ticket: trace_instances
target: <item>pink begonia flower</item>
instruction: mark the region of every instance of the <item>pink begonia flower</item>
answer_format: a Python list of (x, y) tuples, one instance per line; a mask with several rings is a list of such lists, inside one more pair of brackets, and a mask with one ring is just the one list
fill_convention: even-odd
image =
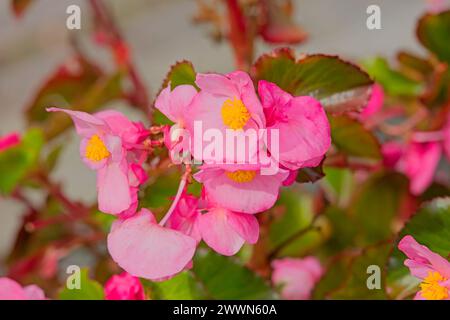
[(279, 190), (283, 182), (289, 174), (287, 171), (280, 169), (275, 175), (262, 175), (259, 170), (242, 170), (230, 171), (220, 168), (208, 168), (199, 171), (193, 177), (198, 181), (204, 184), (208, 200), (218, 207), (226, 208), (231, 211), (252, 214), (264, 211), (272, 207), (278, 198)]
[[(244, 136), (249, 129), (253, 129), (256, 135), (258, 129), (263, 129), (265, 126), (265, 118), (261, 104), (257, 96), (251, 79), (247, 73), (240, 71), (236, 71), (225, 75), (217, 74), (197, 74), (196, 81), (197, 86), (201, 89), (193, 100), (188, 114), (189, 120), (187, 124), (188, 131), (192, 134), (191, 152), (195, 159), (202, 160), (208, 164), (225, 163), (232, 164), (236, 162), (235, 157), (230, 152), (226, 152), (226, 143), (222, 143), (223, 159), (217, 159), (215, 155), (205, 153), (202, 145), (203, 133), (210, 129), (215, 129), (222, 133), (223, 138), (227, 136), (227, 130), (238, 136)], [(246, 164), (254, 160), (257, 155), (258, 149), (256, 145), (254, 150), (250, 149), (250, 144), (246, 144)], [(194, 129), (195, 123), (201, 124), (201, 132), (196, 132)]]
[(20, 142), (20, 135), (16, 133), (10, 133), (12, 134), (8, 134), (2, 137), (0, 137), (0, 152), (6, 150), (19, 144)]
[[(319, 165), (331, 144), (330, 126), (326, 114), (319, 101), (309, 96), (302, 96), (294, 97), (281, 89), (273, 83), (262, 80), (258, 84), (258, 91), (263, 105), (266, 118), (267, 130), (278, 130), (279, 136), (279, 159), (280, 164), (289, 169), (294, 170), (305, 167), (313, 167)], [(270, 135), (269, 133), (267, 144), (269, 151), (271, 146)]]
[(31, 285), (23, 287), (18, 283), (10, 278), (2, 277), (0, 280), (0, 300), (46, 300), (45, 294), (42, 289), (35, 285)]
[(257, 242), (259, 235), (259, 225), (257, 219), (252, 215), (232, 212), (222, 208), (212, 208), (205, 214), (201, 215), (198, 219), (199, 228), (203, 239), (207, 245), (222, 255), (231, 256), (237, 253), (241, 248), (245, 242), (253, 244)]
[(74, 122), (77, 133), (82, 137), (80, 148), (80, 155), (84, 162), (92, 169), (97, 170), (97, 185), (99, 209), (106, 213), (115, 214), (126, 213), (134, 204), (133, 195), (135, 191), (132, 188), (137, 186), (130, 186), (130, 174), (136, 174), (130, 171), (130, 164), (139, 162), (137, 158), (140, 150), (135, 150), (136, 145), (142, 142), (149, 134), (140, 123), (135, 123), (128, 120), (123, 114), (113, 111), (104, 111), (91, 115), (87, 113), (78, 111), (67, 110), (56, 108), (49, 108), (48, 111), (53, 112), (63, 112), (69, 115)]
[(368, 103), (361, 113), (359, 115), (359, 119), (363, 122), (367, 121), (368, 120), (382, 108), (384, 101), (384, 92), (382, 86), (377, 83), (372, 86), (372, 92), (371, 97)]
[(412, 139), (406, 147), (397, 142), (389, 142), (382, 146), (382, 153), (384, 158), (384, 162), (386, 166), (393, 168), (405, 174), (410, 179), (410, 192), (415, 195), (419, 195), (429, 187), (433, 180), (434, 174), (440, 159), (442, 151), (442, 147), (440, 142), (433, 141), (427, 142), (417, 142)]
[(323, 269), (318, 259), (314, 257), (310, 256), (302, 259), (290, 258), (279, 259), (272, 262), (273, 273), (272, 274), (272, 281), (274, 285), (281, 286), (281, 294), (282, 298), (290, 300), (306, 300), (310, 299), (313, 288), (322, 276), (323, 274)]
[(172, 276), (183, 270), (191, 261), (195, 251), (197, 243), (195, 239), (182, 233), (182, 232), (160, 226), (156, 221), (152, 213), (148, 209), (143, 209), (134, 216), (127, 219), (120, 219), (114, 222), (107, 240), (108, 249), (113, 259), (122, 268), (132, 275), (138, 277), (154, 280), (158, 280)]
[(145, 296), (144, 289), (139, 279), (125, 272), (121, 274), (112, 276), (106, 283), (104, 288), (105, 296), (105, 300), (145, 300)]
[(416, 295), (414, 299), (419, 300), (450, 300), (450, 262), (444, 258), (428, 249), (426, 246), (419, 244), (412, 236), (408, 235), (401, 239), (397, 247), (409, 258), (405, 260), (404, 265), (408, 267), (412, 275), (422, 280), (420, 286), (421, 290)]

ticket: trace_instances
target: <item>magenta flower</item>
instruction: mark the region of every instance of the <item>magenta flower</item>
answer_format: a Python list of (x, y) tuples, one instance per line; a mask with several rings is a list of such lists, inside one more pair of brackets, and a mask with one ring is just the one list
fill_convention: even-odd
[(405, 260), (404, 264), (409, 268), (412, 275), (422, 280), (420, 286), (421, 290), (416, 295), (414, 299), (419, 300), (450, 300), (449, 296), (450, 288), (450, 262), (444, 258), (428, 249), (426, 246), (419, 244), (412, 236), (408, 235), (401, 239), (397, 247), (409, 258)]
[(31, 285), (23, 287), (18, 283), (10, 278), (2, 277), (0, 280), (0, 300), (45, 300), (47, 299), (42, 289), (35, 285)]
[(139, 279), (130, 275), (126, 271), (121, 274), (112, 276), (106, 283), (104, 288), (106, 300), (145, 300), (145, 296), (144, 289)]
[(20, 135), (17, 133), (10, 133), (12, 134), (8, 134), (2, 137), (0, 137), (0, 152), (6, 150), (19, 144), (20, 142)]
[(147, 137), (148, 133), (140, 123), (135, 123), (130, 121), (119, 112), (111, 111), (105, 111), (93, 115), (83, 112), (53, 108), (49, 108), (48, 111), (55, 112), (65, 112), (70, 116), (74, 122), (77, 133), (82, 137), (80, 148), (80, 155), (84, 162), (92, 169), (97, 170), (97, 185), (99, 209), (105, 213), (116, 214), (126, 213), (134, 204), (135, 200), (134, 194), (136, 185), (130, 184), (130, 175), (136, 174), (130, 170), (130, 165), (138, 163), (138, 155), (143, 151), (135, 149), (136, 145), (140, 143)]
[(279, 170), (275, 175), (262, 175), (259, 170), (242, 170), (230, 171), (220, 168), (208, 168), (200, 171), (194, 175), (195, 179), (204, 184), (208, 200), (216, 206), (224, 208), (231, 211), (252, 214), (264, 211), (272, 207), (278, 198), (279, 190), (283, 182), (289, 174), (286, 170)]
[(371, 97), (365, 108), (363, 110), (359, 115), (359, 119), (363, 122), (368, 121), (373, 115), (377, 113), (382, 109), (384, 101), (384, 92), (382, 86), (377, 83), (372, 86), (372, 92)]
[[(278, 130), (279, 134), (279, 159), (280, 164), (289, 169), (294, 170), (305, 167), (313, 167), (319, 165), (325, 154), (331, 145), (330, 126), (325, 112), (319, 102), (313, 98), (308, 96), (302, 96), (294, 97), (281, 89), (273, 83), (263, 80), (258, 83), (258, 91), (265, 111), (267, 130)], [(268, 133), (269, 141), (266, 142), (270, 151), (271, 144), (270, 139), (271, 135)]]
[(286, 258), (278, 260), (273, 260), (272, 265), (273, 270), (272, 277), (272, 281), (274, 285), (281, 286), (281, 297), (288, 300), (306, 300), (310, 299), (313, 288), (323, 275), (323, 269), (318, 259), (314, 257), (310, 256), (302, 259)]
[(440, 143), (436, 141), (422, 142), (418, 142), (413, 139), (406, 146), (394, 141), (387, 143), (382, 147), (382, 151), (385, 165), (389, 167), (394, 168), (400, 172), (404, 173), (410, 180), (410, 192), (415, 195), (418, 195), (425, 191), (433, 181), (435, 171), (440, 159), (442, 151), (442, 147)]
[(196, 248), (197, 243), (195, 239), (186, 235), (179, 231), (163, 227), (157, 223), (152, 213), (148, 209), (143, 209), (134, 216), (127, 219), (120, 219), (114, 222), (107, 240), (108, 249), (112, 257), (122, 268), (135, 277), (140, 277), (153, 280), (160, 280), (177, 274), (190, 264)]

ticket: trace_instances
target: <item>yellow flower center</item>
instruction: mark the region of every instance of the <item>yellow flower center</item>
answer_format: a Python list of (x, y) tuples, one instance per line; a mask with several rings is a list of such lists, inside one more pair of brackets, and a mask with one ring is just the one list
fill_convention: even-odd
[(251, 116), (248, 110), (240, 99), (235, 98), (232, 100), (228, 99), (223, 103), (221, 111), (222, 119), (224, 124), (230, 128), (234, 130), (242, 129), (247, 123)]
[(238, 171), (230, 172), (226, 172), (227, 177), (232, 180), (239, 183), (243, 183), (250, 182), (254, 179), (256, 175), (256, 171), (250, 170), (236, 170)]
[(421, 289), (421, 294), (425, 299), (430, 300), (442, 300), (448, 298), (449, 295), (448, 290), (446, 287), (440, 285), (440, 282), (447, 280), (440, 273), (436, 272), (429, 272), (427, 277), (423, 281), (420, 285)]
[(89, 140), (88, 142), (85, 150), (85, 154), (86, 158), (94, 162), (98, 162), (104, 159), (109, 157), (111, 155), (104, 143), (98, 135), (93, 135)]

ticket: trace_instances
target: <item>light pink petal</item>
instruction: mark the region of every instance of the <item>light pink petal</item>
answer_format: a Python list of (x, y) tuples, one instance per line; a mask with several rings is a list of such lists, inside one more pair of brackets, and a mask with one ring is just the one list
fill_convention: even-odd
[(166, 226), (172, 229), (177, 230), (195, 239), (197, 243), (201, 241), (201, 235), (198, 224), (198, 220), (200, 216), (200, 213), (198, 209), (198, 205), (199, 199), (191, 195), (187, 194), (183, 194), (178, 203), (177, 206), (167, 222)]
[(131, 205), (130, 188), (127, 173), (123, 171), (120, 164), (116, 162), (113, 162), (108, 164), (103, 168), (98, 171), (97, 180), (99, 210), (106, 213), (114, 214), (118, 214), (128, 209)]
[(193, 257), (196, 247), (196, 241), (192, 238), (174, 230), (162, 227), (157, 224), (151, 212), (145, 209), (138, 214), (128, 219), (115, 222), (108, 237), (108, 249), (113, 259), (125, 270), (133, 276), (154, 280), (171, 276), (183, 270)]
[(272, 264), (273, 269), (272, 278), (272, 282), (277, 286), (281, 286), (281, 294), (284, 299), (295, 300), (302, 300), (309, 299), (313, 288), (324, 272), (319, 261), (314, 257), (308, 257), (304, 259), (299, 259), (287, 258), (273, 261)]
[(89, 137), (99, 132), (105, 132), (109, 131), (107, 126), (105, 122), (101, 119), (93, 115), (84, 112), (51, 107), (46, 109), (49, 112), (63, 112), (69, 115), (72, 119), (74, 123), (76, 130), (78, 134), (84, 137)]
[(228, 222), (233, 229), (247, 242), (251, 244), (255, 244), (258, 240), (259, 236), (259, 224), (257, 218), (253, 215), (246, 214), (233, 212), (229, 211), (227, 215), (228, 218)]
[(208, 213), (202, 215), (199, 219), (199, 226), (202, 237), (206, 244), (217, 252), (223, 255), (231, 256), (237, 253), (243, 245), (245, 241), (233, 227), (230, 223), (229, 218), (229, 211), (221, 208), (211, 209)]
[(155, 107), (158, 109), (172, 121), (176, 123), (182, 122), (189, 111), (189, 106), (197, 93), (197, 91), (194, 86), (188, 85), (180, 85), (175, 88), (171, 91), (169, 84), (165, 89), (163, 89), (157, 98), (155, 102)]
[[(272, 130), (279, 130), (279, 154), (280, 163), (292, 170), (308, 166), (314, 166), (318, 165), (329, 148), (331, 144), (330, 128), (329, 123), (324, 110), (318, 101), (310, 97), (294, 97), (284, 112), (287, 118), (287, 121), (279, 121), (270, 128)], [(270, 149), (271, 145), (269, 134), (268, 148)]]
[(441, 156), (442, 151), (441, 144), (437, 142), (424, 142), (426, 143), (411, 142), (405, 153), (403, 161), (404, 161), (404, 172), (410, 179), (410, 191), (415, 195), (421, 194), (432, 183), (435, 171)]
[(282, 183), (289, 174), (285, 171), (280, 171), (274, 175), (265, 175), (257, 174), (253, 180), (249, 182), (239, 183), (234, 181), (227, 177), (224, 170), (218, 169), (206, 169), (199, 172), (193, 176), (198, 181), (204, 184), (209, 200), (219, 207), (225, 208), (231, 211), (254, 214), (271, 208), (274, 204), (278, 197), (279, 189)]
[(198, 73), (196, 77), (196, 82), (197, 86), (201, 89), (201, 92), (206, 92), (210, 94), (218, 96), (222, 96), (222, 98), (230, 98), (239, 97), (240, 93), (234, 82), (224, 75), (211, 73), (209, 74), (204, 74)]
[(235, 71), (226, 75), (232, 81), (233, 81), (238, 90), (240, 94), (239, 98), (244, 104), (249, 112), (250, 112), (251, 116), (256, 122), (258, 128), (265, 128), (265, 117), (261, 103), (257, 96), (252, 80), (248, 74), (242, 71)]
[(27, 297), (22, 287), (15, 281), (11, 279), (5, 277), (1, 277), (3, 278), (0, 278), (0, 300), (25, 300), (28, 298)]
[(418, 291), (414, 297), (414, 300), (427, 300), (422, 296), (422, 292), (420, 290), (419, 293)]
[(129, 120), (126, 116), (121, 113), (117, 111), (111, 110), (104, 110), (93, 115), (101, 119), (106, 123), (108, 127), (110, 132), (114, 135), (118, 136), (124, 140), (124, 143), (130, 143), (132, 144), (137, 143), (140, 138), (142, 128), (141, 128), (136, 124)]
[(27, 298), (27, 300), (46, 300), (46, 297), (44, 292), (42, 289), (35, 285), (31, 285), (24, 287), (24, 291)]
[[(413, 269), (417, 269), (421, 267), (435, 270), (445, 277), (450, 279), (450, 263), (444, 258), (437, 254), (433, 252), (425, 246), (420, 244), (411, 236), (407, 235), (401, 239), (398, 245), (399, 250), (401, 250), (412, 262), (405, 262), (405, 266), (407, 263)], [(425, 270), (419, 270), (418, 272), (422, 273)]]

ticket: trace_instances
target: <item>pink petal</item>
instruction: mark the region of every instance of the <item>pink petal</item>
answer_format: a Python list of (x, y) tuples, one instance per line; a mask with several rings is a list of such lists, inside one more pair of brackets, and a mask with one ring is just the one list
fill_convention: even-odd
[(35, 285), (31, 285), (24, 287), (25, 296), (26, 295), (28, 300), (45, 300), (47, 299), (43, 290), (37, 286)]
[(20, 142), (20, 135), (17, 133), (10, 133), (12, 134), (8, 134), (2, 137), (0, 137), (0, 152), (15, 146), (19, 144)]
[(175, 88), (171, 91), (169, 84), (165, 89), (163, 89), (157, 98), (155, 102), (155, 107), (158, 109), (172, 121), (176, 123), (182, 122), (189, 111), (189, 107), (197, 92), (194, 86), (188, 85), (180, 85)]
[(288, 177), (288, 172), (280, 170), (276, 175), (265, 175), (257, 174), (253, 180), (249, 182), (241, 183), (236, 182), (227, 177), (224, 170), (220, 169), (207, 169), (200, 171), (193, 176), (196, 180), (204, 184), (208, 197), (216, 206), (225, 208), (231, 211), (251, 214), (261, 212), (272, 207), (278, 198), (279, 189), (282, 183)]
[(372, 86), (372, 94), (370, 99), (367, 105), (360, 114), (359, 117), (361, 121), (367, 121), (368, 119), (379, 111), (380, 111), (383, 105), (384, 101), (384, 93), (383, 88), (377, 83)]
[(229, 211), (225, 209), (218, 208), (210, 210), (208, 213), (202, 215), (199, 219), (199, 226), (202, 237), (206, 244), (217, 252), (223, 255), (231, 256), (237, 253), (245, 242), (244, 238), (234, 229), (229, 220), (230, 220)]
[(115, 222), (108, 237), (108, 249), (113, 259), (125, 270), (132, 275), (138, 277), (155, 280), (171, 276), (183, 270), (193, 257), (196, 247), (196, 240), (177, 231), (165, 228), (158, 225), (150, 211), (143, 209), (140, 213), (128, 219)]
[(423, 143), (411, 142), (405, 153), (403, 161), (404, 161), (404, 172), (410, 179), (410, 191), (415, 195), (421, 194), (432, 183), (435, 171), (439, 162), (442, 151), (441, 146), (439, 142), (427, 142)]
[(228, 222), (233, 229), (247, 242), (251, 244), (255, 244), (258, 240), (259, 236), (259, 225), (258, 221), (254, 215), (232, 212), (228, 212), (227, 216), (228, 218)]
[(450, 263), (444, 258), (437, 254), (433, 252), (425, 246), (420, 244), (411, 236), (407, 235), (401, 239), (398, 245), (399, 250), (401, 250), (410, 260), (405, 260), (405, 265), (409, 266), (413, 275), (423, 279), (423, 271), (426, 269), (431, 269), (435, 270), (445, 277), (450, 279)]
[(313, 257), (307, 257), (303, 259), (286, 258), (278, 260), (274, 260), (272, 263), (273, 270), (272, 277), (272, 282), (277, 286), (281, 286), (281, 294), (284, 299), (295, 300), (301, 300), (310, 299), (312, 290), (317, 282), (323, 274), (323, 270), (317, 258)]
[(104, 131), (108, 131), (106, 123), (101, 119), (93, 115), (91, 115), (85, 112), (56, 108), (53, 107), (45, 109), (49, 112), (63, 112), (69, 115), (72, 119), (74, 123), (76, 130), (78, 134), (84, 137), (89, 137), (99, 132)]
[(198, 73), (196, 77), (196, 82), (197, 86), (201, 89), (201, 92), (206, 92), (213, 95), (220, 96), (224, 98), (235, 97), (240, 97), (240, 93), (234, 82), (224, 75), (211, 73), (209, 74), (204, 74)]
[(197, 243), (201, 241), (201, 236), (198, 224), (198, 220), (200, 216), (200, 212), (198, 210), (198, 205), (199, 199), (191, 195), (187, 194), (183, 194), (178, 203), (177, 206), (167, 222), (166, 226), (172, 229), (180, 231), (185, 234), (195, 239)]
[(0, 300), (45, 300), (46, 298), (44, 292), (40, 288), (35, 285), (31, 285), (23, 287), (18, 283), (10, 278), (2, 277), (0, 280)]
[(128, 175), (122, 169), (120, 164), (116, 162), (113, 162), (108, 164), (103, 168), (98, 171), (97, 183), (99, 210), (106, 213), (114, 214), (118, 214), (128, 209), (131, 205), (130, 189), (128, 179)]

